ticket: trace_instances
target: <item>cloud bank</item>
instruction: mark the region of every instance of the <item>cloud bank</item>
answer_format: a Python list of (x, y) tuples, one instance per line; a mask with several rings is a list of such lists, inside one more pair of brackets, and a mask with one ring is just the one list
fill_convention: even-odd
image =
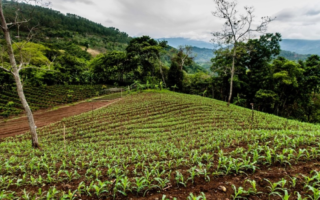
[[(149, 35), (154, 38), (175, 37), (182, 37), (206, 41), (210, 41), (211, 37), (211, 33), (221, 29), (223, 21), (216, 18), (210, 13), (216, 9), (213, 0), (111, 0), (52, 0), (52, 8), (65, 13), (73, 13), (87, 18), (91, 20), (102, 24), (108, 27), (111, 26), (118, 28), (132, 36)], [(308, 0), (304, 1), (292, 0), (271, 0), (267, 1), (247, 0), (239, 0), (239, 11), (244, 6), (248, 5), (255, 7), (255, 15), (257, 19), (265, 15), (277, 17), (275, 21), (270, 24), (268, 32), (280, 32), (284, 38), (299, 39), (320, 39), (320, 4), (319, 0)]]

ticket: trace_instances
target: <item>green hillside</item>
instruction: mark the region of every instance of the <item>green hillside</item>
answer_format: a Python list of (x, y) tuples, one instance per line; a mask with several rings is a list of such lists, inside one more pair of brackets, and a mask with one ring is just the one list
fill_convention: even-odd
[(293, 39), (283, 39), (280, 44), (281, 44), (281, 49), (294, 52), (301, 54), (315, 54), (320, 55), (320, 40), (311, 40)]
[(280, 55), (281, 56), (289, 60), (298, 61), (298, 60), (302, 60), (304, 61), (308, 59), (309, 56), (310, 58), (311, 54), (304, 55), (289, 51), (281, 50)]
[(214, 50), (212, 49), (200, 48), (193, 46), (192, 49), (192, 51), (195, 56), (194, 61), (198, 63), (201, 63), (210, 62), (211, 58), (215, 57), (214, 56)]
[[(19, 19), (31, 19), (27, 24), (23, 24), (20, 28), (20, 39), (23, 39), (28, 36), (31, 27), (36, 27), (35, 34), (36, 34), (32, 41), (49, 43), (54, 42), (72, 42), (80, 45), (98, 48), (113, 49), (124, 44), (126, 44), (131, 40), (127, 33), (122, 32), (116, 28), (112, 27), (105, 27), (102, 25), (91, 21), (83, 17), (68, 13), (66, 15), (58, 11), (48, 8), (21, 3), (18, 5), (12, 1), (4, 1), (4, 11), (7, 21), (11, 22), (15, 20), (15, 12), (18, 7), (20, 8)], [(11, 29), (12, 36), (16, 40), (18, 40), (17, 35), (16, 26)], [(120, 48), (124, 50), (124, 47)]]
[[(299, 193), (303, 198), (313, 194), (311, 190), (320, 180), (317, 174), (319, 170), (319, 126), (289, 120), (260, 112), (256, 112), (232, 105), (228, 108), (224, 102), (201, 97), (170, 92), (152, 91), (130, 95), (108, 107), (66, 119), (66, 142), (64, 143), (62, 126), (60, 122), (37, 130), (42, 146), (40, 151), (30, 148), (29, 134), (21, 135), (17, 137), (0, 140), (0, 187), (3, 199), (12, 199), (11, 196), (20, 199), (24, 196), (41, 199), (49, 196), (53, 199), (70, 198), (74, 197), (84, 199), (169, 199), (186, 199), (192, 192), (194, 196), (204, 196), (208, 199), (230, 199), (242, 187), (244, 191), (241, 196), (246, 198), (277, 199), (277, 195), (283, 196), (287, 193), (296, 199)], [(269, 187), (274, 184), (277, 189), (277, 194), (272, 194)], [(34, 190), (33, 188), (42, 186), (42, 190)]]

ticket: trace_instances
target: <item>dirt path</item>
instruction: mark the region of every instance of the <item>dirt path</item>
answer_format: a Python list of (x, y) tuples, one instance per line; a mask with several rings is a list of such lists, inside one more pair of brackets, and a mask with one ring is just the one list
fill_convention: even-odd
[[(42, 111), (34, 112), (35, 123), (38, 128), (57, 122), (63, 119), (63, 118), (81, 114), (82, 113), (101, 108), (109, 105), (119, 100), (118, 98), (117, 100), (103, 101), (99, 101), (85, 102), (74, 105), (75, 106), (62, 107), (56, 110), (46, 111), (47, 112)], [(8, 137), (17, 135), (22, 134), (29, 130), (29, 127), (27, 117), (22, 117), (17, 119), (13, 119), (6, 122), (0, 122), (0, 138)]]

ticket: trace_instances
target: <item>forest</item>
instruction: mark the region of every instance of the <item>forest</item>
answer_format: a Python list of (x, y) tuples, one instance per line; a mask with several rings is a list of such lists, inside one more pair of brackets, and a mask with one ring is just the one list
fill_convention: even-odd
[(18, 1), (0, 1), (0, 60), (0, 200), (94, 200), (98, 199), (113, 200), (230, 200), (248, 199), (279, 200), (320, 200), (320, 194), (320, 56), (298, 54), (280, 49), (283, 38), (280, 32), (267, 32), (267, 25), (273, 21), (273, 17), (262, 17), (260, 25), (252, 24), (254, 7), (244, 7), (244, 15), (238, 15), (236, 0), (212, 0), (217, 9), (211, 13), (214, 17), (224, 20), (223, 29), (214, 31), (211, 35), (215, 50), (187, 46), (171, 47), (166, 39), (156, 39), (147, 35), (132, 37), (116, 28), (104, 26), (74, 14), (64, 14), (46, 7), (36, 6)]
[[(166, 41), (158, 41), (148, 36), (133, 38), (113, 27), (108, 28), (76, 15), (69, 14), (65, 15), (57, 11), (38, 6), (34, 7), (27, 4), (18, 4), (22, 7), (23, 15), (32, 12), (34, 16), (29, 25), (19, 27), (19, 35), (17, 35), (17, 26), (12, 29), (13, 46), (16, 54), (23, 52), (24, 58), (30, 60), (30, 66), (42, 68), (50, 64), (51, 70), (27, 69), (21, 72), (21, 77), (25, 86), (107, 84), (124, 86), (139, 82), (140, 85), (150, 84), (154, 86), (162, 83), (169, 89), (188, 94), (196, 94), (226, 101), (230, 84), (230, 77), (231, 57), (226, 57), (228, 49), (217, 50), (212, 53), (211, 63), (206, 63), (206, 67), (211, 66), (210, 69), (205, 69), (195, 62), (202, 58), (192, 51), (192, 47), (184, 46), (178, 49), (169, 46)], [(320, 71), (320, 57), (316, 55), (310, 55), (299, 60), (289, 52), (281, 51), (280, 47), (281, 35), (277, 33), (267, 33), (257, 38), (242, 42), (237, 48), (237, 57), (235, 67), (234, 89), (232, 103), (244, 107), (251, 108), (251, 102), (256, 110), (274, 114), (287, 118), (316, 123), (320, 121), (320, 101), (319, 97)], [(6, 90), (14, 86), (14, 80), (8, 73), (2, 70), (0, 74), (0, 90)], [(34, 35), (31, 41), (20, 50), (19, 46), (28, 38), (28, 26), (39, 24), (39, 29), (34, 30)], [(13, 20), (15, 4), (11, 1), (3, 8), (9, 20)], [(5, 65), (9, 65), (8, 56), (2, 51), (2, 61)], [(89, 50), (96, 49), (100, 54), (92, 55)], [(3, 47), (6, 42), (2, 38), (0, 42)]]

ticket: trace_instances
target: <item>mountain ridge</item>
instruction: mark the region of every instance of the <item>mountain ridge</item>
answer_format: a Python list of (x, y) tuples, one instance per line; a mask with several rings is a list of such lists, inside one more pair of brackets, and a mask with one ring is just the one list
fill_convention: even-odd
[[(315, 54), (320, 55), (320, 40), (313, 40), (293, 39), (284, 39), (280, 42), (281, 48), (284, 51), (288, 51), (293, 53), (305, 55), (310, 54)], [(203, 41), (179, 37), (173, 37), (171, 38), (158, 38), (158, 40), (166, 40), (170, 46), (177, 48), (177, 47), (186, 45), (193, 46), (200, 48), (214, 49), (214, 45), (212, 43)]]

